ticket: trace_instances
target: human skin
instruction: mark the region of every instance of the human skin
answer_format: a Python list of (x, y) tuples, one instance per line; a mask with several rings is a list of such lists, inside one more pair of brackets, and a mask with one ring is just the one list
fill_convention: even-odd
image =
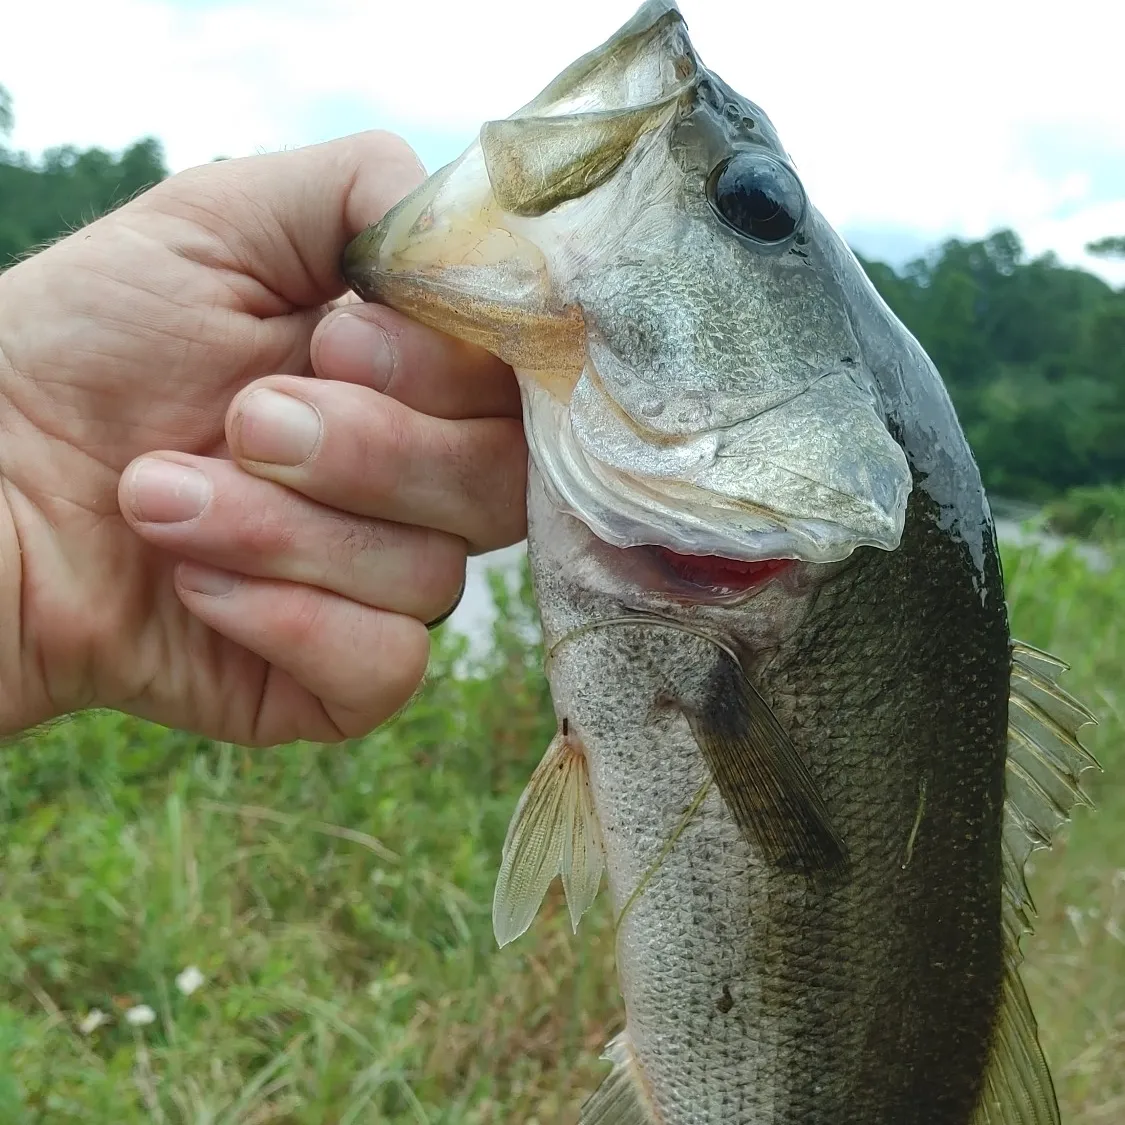
[(338, 260), (347, 242), (424, 176), (408, 146), (389, 134), (365, 133), (310, 148), (207, 165), (176, 175), (109, 215), (0, 274), (0, 620), (0, 736), (85, 708), (107, 707), (240, 744), (267, 745), (298, 738), (332, 741), (364, 734), (405, 704), (423, 676), (430, 644), (425, 623), (444, 614), (459, 596), (467, 554), (516, 542), (524, 535), (526, 454), (512, 373), (492, 356), (420, 326), (383, 307), (343, 302)]

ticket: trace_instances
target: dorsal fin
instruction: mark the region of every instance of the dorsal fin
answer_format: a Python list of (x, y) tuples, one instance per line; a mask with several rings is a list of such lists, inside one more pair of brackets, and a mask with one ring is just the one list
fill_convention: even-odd
[(1007, 966), (990, 1065), (972, 1125), (1059, 1125), (1059, 1112), (1049, 1071), (1039, 1043), (1036, 1024), (1019, 972), (1022, 935), (1030, 933), (1034, 907), (1026, 884), (1025, 865), (1033, 850), (1049, 846), (1057, 829), (1068, 820), (1074, 805), (1091, 803), (1079, 784), (1082, 772), (1098, 764), (1077, 736), (1082, 726), (1096, 722), (1091, 712), (1057, 685), (1057, 678), (1068, 666), (1050, 655), (1020, 642), (1013, 642), (1009, 706), (1008, 747), (1002, 852), (1004, 876), (1002, 915)]

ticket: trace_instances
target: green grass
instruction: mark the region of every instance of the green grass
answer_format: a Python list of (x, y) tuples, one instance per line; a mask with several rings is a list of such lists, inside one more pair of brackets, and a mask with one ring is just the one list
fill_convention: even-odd
[[(467, 660), (455, 637), (442, 638), (424, 691), (398, 719), (364, 741), (341, 747), (298, 745), (263, 753), (205, 741), (110, 714), (88, 715), (7, 747), (0, 758), (0, 1122), (29, 1122), (354, 1125), (367, 1122), (549, 1125), (569, 1118), (603, 1073), (597, 1056), (620, 1020), (604, 895), (575, 938), (556, 894), (526, 939), (498, 952), (491, 937), (490, 900), (500, 846), (516, 798), (553, 729), (525, 599), (510, 601), (492, 653), (463, 677), (449, 674)], [(1117, 1122), (1125, 1112), (1125, 763), (1122, 759), (1125, 555), (1117, 551), (1115, 573), (1093, 574), (1072, 555), (1006, 554), (1017, 635), (1073, 661), (1064, 683), (1104, 716), (1095, 744), (1108, 772), (1090, 781), (1100, 809), (1082, 813), (1054, 853), (1037, 855), (1032, 887), (1042, 912), (1026, 971), (1068, 1123)], [(175, 975), (192, 964), (206, 976), (198, 992), (181, 996)], [(140, 1003), (152, 1006), (155, 1023), (130, 1027), (123, 1014)], [(95, 1008), (111, 1018), (88, 1035), (78, 1025)]]
[(1024, 975), (1040, 1025), (1041, 1038), (1055, 1077), (1065, 1124), (1117, 1123), (1125, 1118), (1125, 684), (1125, 546), (1110, 547), (1111, 570), (1093, 574), (1068, 550), (1048, 559), (1035, 552), (1006, 551), (1006, 577), (1015, 633), (1022, 639), (1051, 651), (1073, 665), (1060, 683), (1097, 713), (1101, 727), (1083, 734), (1106, 772), (1084, 776), (1096, 809), (1080, 809), (1052, 850), (1032, 856), (1030, 886), (1040, 912), (1034, 936), (1024, 940), (1028, 961)]

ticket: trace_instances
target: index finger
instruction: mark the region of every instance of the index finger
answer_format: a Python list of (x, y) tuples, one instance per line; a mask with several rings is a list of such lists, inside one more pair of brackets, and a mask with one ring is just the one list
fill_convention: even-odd
[(184, 246), (181, 253), (205, 253), (208, 266), (229, 268), (260, 283), (269, 293), (295, 308), (316, 308), (340, 296), (346, 290), (339, 264), (346, 243), (425, 178), (424, 170), (409, 146), (391, 133), (372, 131), (294, 150), (244, 157), (188, 169), (155, 186), (129, 206), (181, 215), (213, 238), (205, 247)]
[(316, 328), (310, 346), (313, 369), (321, 379), (366, 385), (416, 410), (435, 417), (457, 419), (522, 416), (519, 391), (512, 370), (498, 358), (480, 348), (417, 323), (387, 307), (374, 304), (350, 304), (326, 315)]

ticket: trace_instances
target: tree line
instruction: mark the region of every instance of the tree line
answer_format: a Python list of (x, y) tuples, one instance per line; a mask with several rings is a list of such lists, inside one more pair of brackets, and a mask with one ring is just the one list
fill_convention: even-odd
[[(1002, 229), (981, 240), (950, 239), (925, 256), (897, 269), (885, 263), (860, 259), (881, 295), (927, 350), (944, 378), (991, 492), (1040, 504), (1076, 487), (1095, 487), (1125, 483), (1125, 290), (1116, 290), (1088, 271), (1064, 265), (1052, 254), (1030, 258), (1014, 232)], [(168, 175), (160, 142), (149, 137), (116, 154), (98, 148), (57, 147), (35, 159), (2, 144), (12, 125), (11, 103), (0, 86), (0, 270), (30, 251), (90, 221)], [(1125, 257), (1125, 237), (1111, 235), (1088, 247), (1093, 253)]]

